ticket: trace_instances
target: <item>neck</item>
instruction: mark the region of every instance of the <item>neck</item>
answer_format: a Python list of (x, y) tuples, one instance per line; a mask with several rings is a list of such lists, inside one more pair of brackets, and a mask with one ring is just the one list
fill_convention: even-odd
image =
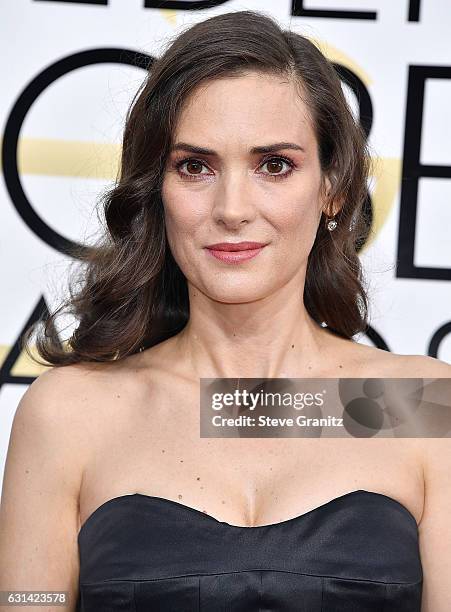
[(340, 359), (337, 352), (333, 350), (337, 342), (335, 335), (314, 321), (308, 313), (298, 292), (288, 297), (282, 291), (257, 301), (237, 304), (216, 302), (197, 291), (190, 302), (190, 320), (176, 338), (177, 348), (190, 364), (193, 377), (256, 378), (301, 377), (320, 376), (334, 360)]

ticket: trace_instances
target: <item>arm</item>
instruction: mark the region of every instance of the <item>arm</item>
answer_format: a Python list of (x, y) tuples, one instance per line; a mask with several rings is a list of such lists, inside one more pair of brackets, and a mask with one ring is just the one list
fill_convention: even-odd
[[(50, 369), (33, 381), (23, 396), (17, 408), (11, 431), (5, 468), (0, 509), (0, 590), (41, 590), (68, 591), (69, 603), (68, 607), (44, 606), (29, 606), (26, 610), (66, 610), (74, 611), (78, 594), (78, 582), (79, 568), (77, 538), (79, 516), (78, 503), (82, 472), (80, 457), (81, 431), (80, 405), (76, 401), (76, 373), (71, 367)], [(5, 606), (0, 609), (12, 610)]]
[(424, 462), (425, 474), (425, 501), (423, 513), (419, 526), (420, 548), (424, 576), (422, 606), (422, 612), (449, 612), (451, 608), (451, 465), (451, 438), (431, 439), (426, 442)]
[[(423, 579), (422, 612), (449, 612), (451, 608), (451, 438), (427, 438), (421, 441), (425, 491), (424, 507), (419, 526), (419, 533), (420, 551), (423, 570)], [(449, 378), (451, 387), (451, 366), (445, 362), (429, 357), (423, 357), (418, 363), (418, 371), (415, 366), (411, 376), (419, 375), (425, 378)]]

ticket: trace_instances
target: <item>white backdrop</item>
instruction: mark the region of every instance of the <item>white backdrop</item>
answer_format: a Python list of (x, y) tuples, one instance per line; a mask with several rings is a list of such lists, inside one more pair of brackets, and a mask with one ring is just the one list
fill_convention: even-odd
[(350, 86), (342, 85), (353, 111), (368, 123), (370, 145), (378, 164), (370, 185), (375, 235), (361, 254), (370, 283), (372, 335), (357, 338), (361, 342), (383, 346), (396, 353), (430, 354), (451, 363), (451, 112), (451, 0), (286, 0), (210, 1), (210, 9), (203, 1), (101, 0), (1, 0), (0, 23), (2, 178), (0, 182), (0, 286), (0, 480), (2, 476), (12, 419), (21, 396), (41, 369), (20, 355), (17, 342), (24, 327), (45, 305), (52, 310), (66, 290), (66, 275), (70, 261), (61, 248), (65, 241), (91, 242), (100, 230), (95, 208), (99, 194), (115, 177), (122, 129), (127, 108), (145, 74), (142, 70), (118, 61), (123, 49), (157, 56), (165, 39), (187, 25), (224, 12), (248, 9), (261, 10), (276, 17), (281, 24), (318, 41), (327, 57), (352, 73), (360, 85), (358, 98)]

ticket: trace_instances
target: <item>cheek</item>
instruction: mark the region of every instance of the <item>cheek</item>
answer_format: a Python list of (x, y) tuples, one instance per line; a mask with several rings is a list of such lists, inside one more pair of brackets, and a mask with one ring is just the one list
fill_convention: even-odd
[(277, 208), (274, 207), (274, 199), (267, 212), (272, 224), (279, 232), (281, 237), (289, 241), (294, 239), (300, 240), (304, 243), (313, 242), (317, 228), (317, 204), (314, 192), (303, 192), (299, 190), (294, 193), (288, 194), (277, 199)]
[(192, 233), (199, 224), (203, 215), (202, 208), (196, 200), (195, 194), (190, 194), (170, 185), (169, 181), (162, 187), (162, 197), (165, 221), (167, 232), (178, 235)]
[(198, 249), (201, 241), (202, 233), (202, 229), (205, 225), (205, 216), (203, 208), (193, 195), (184, 193), (179, 190), (166, 188), (162, 193), (165, 225), (168, 243), (174, 258), (184, 271), (196, 254), (192, 253)]

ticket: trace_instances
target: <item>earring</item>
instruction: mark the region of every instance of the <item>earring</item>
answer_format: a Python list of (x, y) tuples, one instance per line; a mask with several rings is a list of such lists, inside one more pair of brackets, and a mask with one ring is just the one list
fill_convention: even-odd
[[(326, 228), (330, 231), (332, 231), (336, 229), (337, 225), (337, 221), (335, 220), (335, 216), (328, 218), (326, 214)], [(328, 193), (327, 191), (326, 196), (329, 196), (329, 192)]]
[(329, 218), (331, 219), (327, 220), (326, 226), (329, 231), (334, 231), (337, 226), (337, 220), (336, 222), (335, 218)]

